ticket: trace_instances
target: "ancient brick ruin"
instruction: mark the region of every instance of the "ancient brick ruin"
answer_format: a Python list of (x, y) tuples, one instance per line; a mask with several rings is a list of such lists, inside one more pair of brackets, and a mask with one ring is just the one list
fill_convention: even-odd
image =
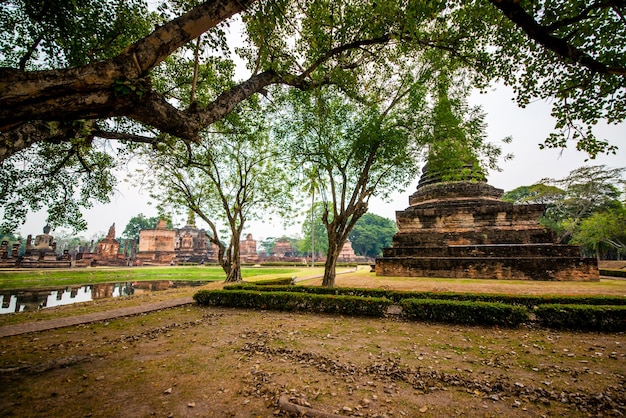
[(256, 263), (259, 261), (259, 257), (257, 253), (257, 242), (253, 238), (253, 234), (247, 234), (245, 240), (240, 241), (240, 252), (241, 262), (246, 263)]
[(67, 252), (60, 256), (56, 254), (56, 244), (53, 237), (49, 234), (51, 226), (47, 225), (43, 228), (43, 233), (36, 236), (32, 244), (32, 236), (28, 235), (26, 242), (26, 247), (23, 256), (17, 259), (16, 267), (27, 268), (67, 268), (71, 266), (71, 259)]
[(79, 267), (96, 266), (128, 266), (129, 262), (124, 253), (120, 253), (120, 242), (115, 239), (115, 222), (109, 229), (106, 237), (98, 241), (96, 248), (96, 252), (81, 252), (75, 255), (77, 256), (73, 266)]
[(205, 230), (196, 228), (195, 221), (191, 218), (183, 228), (168, 230), (166, 220), (160, 220), (154, 229), (140, 230), (139, 247), (136, 257), (135, 264), (146, 265), (200, 264), (217, 261), (217, 246), (210, 243)]
[(515, 205), (501, 200), (503, 190), (488, 185), (486, 181), (459, 181), (445, 182), (428, 173), (426, 168), (416, 192), (409, 199), (410, 207), (396, 213), (398, 230), (393, 239), (392, 248), (383, 249), (383, 257), (376, 260), (375, 272), (380, 276), (509, 279), (582, 281), (598, 280), (599, 274), (596, 259), (582, 258), (579, 246), (556, 244), (555, 233), (537, 222), (544, 210), (544, 204)]

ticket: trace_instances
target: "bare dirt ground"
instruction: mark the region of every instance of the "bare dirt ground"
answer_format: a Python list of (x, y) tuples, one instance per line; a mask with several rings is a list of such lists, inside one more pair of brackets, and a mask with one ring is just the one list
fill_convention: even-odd
[[(320, 416), (410, 417), (473, 416), (487, 417), (618, 416), (626, 413), (626, 336), (622, 333), (580, 333), (528, 328), (507, 329), (430, 324), (381, 319), (230, 309), (190, 305), (114, 320), (0, 339), (0, 416), (39, 417), (144, 417), (148, 416), (255, 417), (285, 416), (278, 403), (308, 407)], [(625, 294), (623, 281), (596, 283), (597, 287), (588, 287), (583, 283), (561, 288), (550, 283), (512, 283), (414, 280), (374, 279), (362, 272), (337, 277), (338, 286), (380, 286), (429, 290), (509, 292), (526, 293), (596, 293)], [(116, 307), (132, 302), (132, 298), (110, 303)], [(62, 315), (72, 314), (71, 308), (65, 307)], [(171, 297), (179, 297), (181, 292), (170, 292)], [(74, 309), (88, 310), (89, 304)]]

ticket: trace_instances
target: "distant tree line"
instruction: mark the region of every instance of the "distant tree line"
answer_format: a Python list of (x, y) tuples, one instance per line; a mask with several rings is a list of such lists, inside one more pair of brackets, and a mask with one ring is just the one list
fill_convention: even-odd
[[(375, 258), (382, 255), (382, 248), (391, 246), (393, 236), (397, 231), (395, 221), (375, 214), (366, 213), (355, 225), (349, 235), (350, 242), (356, 255), (371, 258)], [(259, 250), (269, 254), (273, 251), (276, 242), (280, 239), (287, 239), (291, 244), (295, 256), (302, 257), (311, 257), (311, 220), (305, 220), (302, 225), (301, 237), (297, 238), (289, 237), (268, 237), (259, 243)], [(315, 259), (325, 258), (328, 246), (326, 230), (319, 215), (313, 224), (315, 231), (314, 236), (315, 242), (314, 246), (315, 254)]]

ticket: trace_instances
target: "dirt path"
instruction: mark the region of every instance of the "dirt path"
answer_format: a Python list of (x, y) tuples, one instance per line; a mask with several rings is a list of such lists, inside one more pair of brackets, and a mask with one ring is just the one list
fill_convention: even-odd
[(113, 309), (106, 311), (60, 318), (51, 319), (42, 321), (24, 323), (13, 325), (9, 325), (0, 327), (0, 338), (12, 336), (34, 332), (43, 331), (89, 323), (145, 313), (194, 303), (193, 297), (184, 297), (160, 302), (128, 307)]

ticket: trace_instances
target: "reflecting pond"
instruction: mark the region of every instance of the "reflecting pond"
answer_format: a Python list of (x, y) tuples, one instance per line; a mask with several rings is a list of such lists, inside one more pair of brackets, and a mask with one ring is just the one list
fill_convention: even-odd
[(177, 281), (162, 280), (158, 281), (127, 282), (94, 284), (64, 287), (60, 288), (9, 290), (0, 291), (0, 314), (6, 314), (40, 309), (101, 299), (106, 298), (112, 298), (176, 288), (199, 286), (208, 283), (204, 281)]

